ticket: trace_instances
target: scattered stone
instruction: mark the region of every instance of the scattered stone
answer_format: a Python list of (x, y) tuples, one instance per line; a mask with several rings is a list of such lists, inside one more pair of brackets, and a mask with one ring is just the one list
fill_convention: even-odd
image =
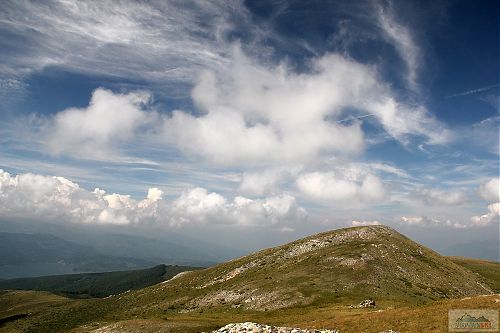
[(214, 333), (339, 333), (339, 330), (320, 329), (322, 330), (314, 329), (304, 329), (284, 327), (279, 327), (260, 324), (249, 322), (243, 323), (235, 323), (229, 324), (219, 329), (211, 332)]
[(372, 299), (368, 299), (364, 300), (357, 305), (355, 306), (349, 306), (352, 308), (362, 308), (371, 307), (375, 307), (376, 305), (375, 301)]
[(399, 331), (395, 331), (391, 329), (390, 330), (386, 330), (378, 333), (401, 333)]

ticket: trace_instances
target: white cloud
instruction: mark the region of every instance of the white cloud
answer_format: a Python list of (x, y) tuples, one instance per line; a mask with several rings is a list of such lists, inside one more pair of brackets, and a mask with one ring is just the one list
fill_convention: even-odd
[(280, 187), (284, 182), (292, 180), (297, 175), (301, 168), (299, 167), (293, 167), (287, 168), (283, 167), (279, 168), (266, 169), (259, 172), (244, 172), (239, 187), (239, 192), (252, 196), (258, 196), (266, 194), (271, 194), (279, 192)]
[(402, 216), (400, 219), (400, 223), (404, 225), (416, 226), (421, 227), (447, 227), (459, 229), (475, 228), (488, 226), (494, 223), (494, 222), (498, 223), (500, 220), (500, 203), (496, 203), (488, 205), (488, 211), (486, 214), (478, 216), (474, 216), (470, 218), (470, 222), (454, 222), (448, 219), (444, 220), (434, 218), (430, 218), (425, 216)]
[[(500, 116), (495, 115), (468, 126), (464, 127), (460, 129), (461, 134), (460, 138), (465, 145), (472, 145), (476, 148), (480, 148), (493, 154), (494, 154), (497, 159), (500, 154), (500, 143), (498, 130), (500, 126)], [(494, 104), (496, 109), (498, 109), (499, 101), (497, 94)]]
[(478, 226), (486, 226), (491, 224), (495, 222), (500, 222), (500, 178), (496, 177), (491, 179), (487, 182), (481, 185), (478, 190), (478, 194), (485, 200), (489, 202), (488, 209), (487, 213), (479, 216), (472, 216), (470, 220), (471, 220), (472, 224)]
[(400, 219), (400, 223), (404, 225), (416, 226), (421, 227), (448, 227), (460, 229), (469, 227), (471, 226), (459, 223), (455, 223), (449, 220), (445, 220), (445, 221), (438, 219), (433, 218), (429, 218), (425, 216), (409, 216), (411, 217), (402, 216)]
[(375, 163), (370, 163), (366, 166), (369, 168), (389, 174), (395, 175), (401, 178), (409, 178), (410, 176), (406, 171), (400, 168), (390, 165), (378, 162), (373, 162)]
[(479, 187), (478, 192), (479, 196), (485, 200), (491, 203), (493, 203), (500, 202), (500, 178), (496, 177), (491, 179), (487, 182)]
[(172, 226), (182, 226), (186, 224), (230, 224), (242, 226), (267, 226), (276, 225), (286, 226), (286, 224), (304, 220), (307, 216), (306, 210), (300, 207), (291, 195), (285, 194), (254, 200), (238, 196), (231, 201), (216, 193), (208, 193), (206, 189), (196, 188), (186, 192), (172, 202), (162, 199), (163, 192), (157, 188), (150, 188), (145, 199), (138, 201), (127, 195), (113, 193), (109, 194), (97, 188), (92, 192), (85, 190), (77, 184), (62, 177), (54, 177), (31, 174), (22, 174), (14, 177), (0, 169), (0, 214), (4, 216), (37, 217), (42, 216), (47, 219), (68, 220), (75, 223), (104, 224), (162, 224)]
[(48, 146), (51, 152), (56, 154), (65, 153), (75, 155), (81, 158), (93, 158), (117, 154), (112, 151), (119, 144), (133, 139), (138, 128), (144, 125), (154, 117), (153, 113), (145, 111), (145, 106), (149, 103), (150, 95), (145, 92), (136, 92), (125, 94), (116, 94), (106, 89), (98, 89), (93, 92), (88, 108), (70, 108), (60, 112), (50, 119), (44, 130)]
[[(338, 78), (328, 78), (322, 74), (301, 75), (290, 72), (284, 64), (276, 67), (259, 65), (250, 60), (239, 48), (235, 47), (233, 62), (227, 69), (203, 76), (193, 91), (194, 102), (207, 113), (199, 118), (182, 112), (176, 112), (166, 123), (165, 136), (184, 152), (191, 155), (199, 155), (214, 163), (226, 165), (240, 164), (277, 164), (298, 163), (315, 159), (323, 152), (358, 153), (363, 147), (363, 136), (359, 123), (343, 126), (324, 120), (327, 114), (340, 112), (335, 102), (339, 97), (339, 91), (340, 81), (351, 68), (339, 58)], [(338, 81), (331, 86), (329, 80)], [(356, 86), (362, 82), (353, 82)]]
[(403, 61), (405, 62), (408, 85), (414, 90), (418, 90), (418, 75), (421, 59), (420, 50), (414, 41), (414, 38), (408, 28), (401, 24), (395, 19), (394, 14), (389, 6), (385, 8), (379, 7), (378, 16), (378, 20), (379, 26), (383, 32), (386, 39), (391, 42)]
[(442, 222), (436, 219), (431, 219), (424, 216), (412, 216), (406, 217), (408, 216), (402, 216), (400, 220), (405, 224), (410, 225), (428, 226), (429, 225), (438, 225)]
[[(200, 69), (217, 67), (224, 64), (224, 55), (227, 51), (227, 44), (224, 39), (226, 31), (236, 26), (243, 26), (250, 30), (259, 28), (250, 26), (247, 11), (241, 2), (212, 1), (208, 4), (202, 1), (164, 1), (142, 2), (130, 1), (117, 3), (108, 1), (84, 2), (74, 0), (33, 2), (3, 1), (0, 16), (0, 28), (13, 36), (8, 42), (13, 52), (6, 54), (0, 68), (0, 74), (25, 75), (53, 66), (80, 73), (146, 80), (163, 84), (171, 82), (191, 82)], [(15, 52), (19, 48), (22, 53)], [(174, 90), (174, 85), (169, 85)]]
[(380, 179), (374, 175), (368, 174), (361, 180), (356, 181), (340, 177), (340, 176), (333, 172), (313, 172), (300, 175), (297, 180), (297, 188), (310, 199), (325, 202), (329, 202), (372, 203), (377, 202), (383, 199), (386, 191)]
[(335, 54), (327, 54), (312, 61), (311, 73), (296, 73), (284, 63), (275, 66), (259, 64), (246, 56), (239, 47), (235, 45), (231, 65), (202, 75), (192, 93), (193, 101), (205, 113), (199, 117), (180, 111), (175, 112), (165, 122), (164, 134), (167, 141), (189, 155), (200, 156), (216, 164), (229, 165), (305, 163), (327, 154), (357, 154), (363, 149), (363, 133), (359, 120), (343, 126), (335, 120), (345, 117), (344, 110), (351, 108), (373, 113), (388, 133), (401, 142), (407, 143), (411, 134), (426, 137), (429, 143), (444, 143), (450, 135), (422, 106), (414, 107), (398, 102), (386, 84), (380, 81), (374, 68), (369, 67)]
[(274, 229), (282, 233), (291, 233), (295, 231), (295, 229), (285, 226), (277, 229)]
[(479, 216), (475, 216), (471, 217), (471, 222), (476, 226), (486, 226), (492, 224), (493, 222), (497, 222), (497, 224), (500, 220), (500, 203), (495, 203), (488, 205), (488, 211), (486, 214)]
[(380, 222), (376, 220), (370, 221), (360, 221), (352, 220), (351, 222), (351, 226), (355, 227), (358, 226), (362, 226), (377, 225), (381, 225), (381, 223)]
[(297, 205), (295, 198), (287, 194), (282, 194), (277, 196), (254, 200), (243, 197), (235, 197), (233, 201), (229, 202), (223, 197), (215, 193), (208, 193), (204, 188), (195, 188), (185, 193), (173, 202), (171, 212), (171, 224), (178, 225), (189, 223), (228, 224), (235, 223), (239, 225), (250, 226), (256, 225), (275, 224), (282, 222), (291, 222), (305, 219), (307, 215), (306, 211)]
[(445, 205), (461, 205), (467, 202), (467, 198), (466, 194), (462, 191), (452, 191), (454, 190), (447, 191), (440, 189), (419, 189), (419, 194), (425, 204), (434, 206)]
[(0, 169), (0, 211), (2, 215), (7, 216), (11, 215), (15, 216), (36, 217), (67, 219), (73, 222), (83, 223), (112, 224), (130, 224), (150, 222), (156, 218), (158, 203), (161, 199), (161, 191), (157, 189), (150, 189), (148, 197), (140, 201), (136, 201), (127, 195), (114, 194), (108, 194), (104, 191), (97, 188), (92, 192), (83, 189), (77, 184), (65, 178), (45, 176), (27, 173), (18, 175), (14, 177)]

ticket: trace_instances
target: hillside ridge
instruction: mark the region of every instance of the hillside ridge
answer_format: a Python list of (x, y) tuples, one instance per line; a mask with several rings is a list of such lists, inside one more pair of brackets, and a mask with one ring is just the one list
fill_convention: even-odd
[[(202, 308), (221, 307), (232, 307), (261, 311), (323, 303), (353, 304), (367, 298), (417, 304), (421, 304), (444, 298), (453, 298), (492, 293), (491, 288), (470, 271), (433, 251), (413, 241), (387, 226), (363, 226), (320, 233), (280, 246), (264, 250), (197, 272), (187, 273), (173, 281), (138, 293), (165, 293), (163, 300), (171, 307), (187, 312)], [(169, 297), (173, 289), (178, 296), (184, 295), (175, 300)]]

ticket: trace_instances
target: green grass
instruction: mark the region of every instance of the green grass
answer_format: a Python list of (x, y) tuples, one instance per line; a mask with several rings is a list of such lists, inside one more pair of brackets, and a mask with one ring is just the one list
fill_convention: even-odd
[(463, 266), (471, 271), (480, 275), (485, 283), (492, 288), (495, 292), (500, 293), (500, 263), (496, 262), (483, 260), (460, 257), (450, 257), (451, 260), (457, 264)]

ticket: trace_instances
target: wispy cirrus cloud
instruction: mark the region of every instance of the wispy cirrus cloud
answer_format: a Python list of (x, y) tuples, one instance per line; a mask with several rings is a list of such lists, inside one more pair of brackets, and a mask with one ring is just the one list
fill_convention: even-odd
[(409, 87), (415, 91), (419, 91), (419, 72), (422, 60), (421, 51), (414, 38), (410, 29), (397, 20), (396, 15), (390, 2), (388, 6), (383, 6), (379, 5), (377, 8), (378, 10), (377, 20), (380, 28), (383, 32), (384, 37), (392, 44), (405, 64), (406, 68), (406, 80)]
[(168, 1), (136, 2), (132, 1), (118, 2), (105, 1), (97, 2), (63, 1), (55, 0), (46, 2), (25, 2), (7, 1), (3, 3), (0, 15), (0, 28), (9, 34), (0, 43), (9, 52), (4, 55), (0, 67), (0, 76), (19, 78), (49, 67), (63, 68), (68, 71), (90, 75), (102, 75), (115, 78), (144, 80), (176, 88), (168, 82), (192, 82), (200, 70), (224, 65), (228, 46), (226, 39), (226, 32), (237, 30), (239, 26), (252, 29), (248, 24), (249, 16), (243, 4), (237, 0), (231, 3), (214, 1), (208, 3), (197, 1), (180, 2)]

